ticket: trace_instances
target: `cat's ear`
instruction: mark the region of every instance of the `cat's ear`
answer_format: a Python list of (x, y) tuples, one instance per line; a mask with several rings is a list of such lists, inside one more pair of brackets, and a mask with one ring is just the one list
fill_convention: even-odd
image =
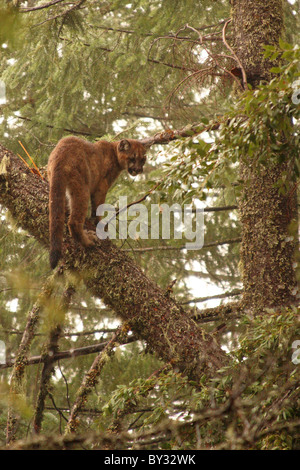
[(122, 152), (122, 151), (125, 152), (129, 151), (129, 150), (131, 146), (130, 142), (128, 141), (129, 140), (123, 139), (119, 142), (118, 146), (118, 150)]

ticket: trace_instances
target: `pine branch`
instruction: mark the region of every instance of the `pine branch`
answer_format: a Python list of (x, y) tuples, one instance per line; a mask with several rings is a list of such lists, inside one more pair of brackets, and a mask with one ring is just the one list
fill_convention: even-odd
[[(34, 27), (40, 26), (45, 23), (49, 21), (51, 21), (61, 17), (64, 19), (68, 14), (75, 10), (80, 9), (81, 5), (87, 0), (79, 0), (78, 3), (72, 3), (72, 7), (71, 7), (64, 11), (55, 15), (55, 16), (48, 18), (45, 20), (41, 22), (34, 25)], [(60, 31), (59, 32), (60, 34)]]
[[(88, 355), (98, 353), (102, 351), (107, 345), (108, 341), (99, 343), (79, 348), (73, 348), (69, 350), (57, 351), (52, 357), (54, 363), (63, 359), (73, 358)], [(24, 366), (28, 366), (38, 364), (44, 364), (46, 355), (39, 355), (37, 356), (33, 356), (29, 358), (24, 361)], [(16, 364), (16, 360), (11, 360), (4, 363), (0, 364), (0, 370), (6, 369), (12, 367)], [(132, 335), (125, 340), (124, 339), (123, 345), (131, 343), (138, 339), (133, 335)]]
[[(81, 336), (85, 336), (94, 335), (100, 333), (105, 334), (109, 333), (113, 333), (117, 330), (114, 328), (101, 328), (99, 329), (90, 330), (84, 331), (77, 331), (67, 332), (69, 333), (64, 332), (63, 331), (62, 336), (66, 337)], [(11, 329), (2, 329), (1, 331), (6, 334), (17, 335), (23, 335), (23, 331), (19, 330)], [(97, 308), (93, 308), (89, 309), (85, 307), (78, 307), (78, 309), (88, 311), (101, 311), (101, 313), (104, 313), (105, 309)], [(45, 334), (43, 333), (35, 333), (34, 335), (35, 337), (40, 336), (45, 336)], [(72, 310), (76, 310), (76, 307), (72, 306)], [(108, 308), (107, 311), (111, 312)]]
[[(162, 367), (151, 374), (143, 383), (143, 385), (136, 385), (133, 394), (122, 409), (119, 410), (112, 423), (107, 430), (114, 434), (120, 434), (123, 430), (123, 425), (122, 420), (129, 414), (136, 413), (139, 405), (139, 401), (141, 397), (145, 398), (155, 388), (157, 384), (156, 380), (153, 380), (154, 377), (159, 377), (163, 371), (167, 371), (170, 367), (169, 363)], [(126, 430), (128, 431), (133, 429), (133, 423), (128, 425)], [(148, 409), (143, 409), (142, 413), (146, 411), (151, 411)], [(140, 418), (138, 416), (137, 420)]]
[[(237, 209), (239, 207), (236, 205), (227, 205), (229, 206), (212, 207), (210, 207), (204, 208), (204, 212), (213, 212), (228, 211)], [(194, 210), (197, 211), (197, 210), (198, 209)]]
[(60, 3), (64, 2), (66, 0), (53, 0), (53, 1), (46, 4), (41, 5), (34, 7), (21, 8), (18, 10), (22, 13), (25, 13), (39, 10), (48, 8), (57, 4)]
[[(139, 140), (147, 147), (151, 147), (153, 145), (163, 145), (168, 144), (173, 141), (187, 137), (195, 136), (205, 132), (208, 132), (216, 130), (220, 127), (222, 121), (215, 121), (208, 125), (198, 124), (189, 125), (181, 129), (167, 129), (158, 133), (153, 136)], [(90, 131), (79, 130), (67, 128), (61, 128), (62, 131), (78, 135), (87, 136), (102, 137), (98, 134)], [(30, 122), (32, 122), (32, 119), (22, 116), (14, 115), (15, 118)], [(150, 118), (160, 120), (165, 120), (165, 117), (155, 117), (153, 116)], [(49, 124), (42, 124), (40, 125), (46, 125), (46, 127), (52, 129), (56, 127)], [(132, 113), (136, 116), (138, 114)], [(127, 112), (122, 114), (128, 114)]]
[(180, 139), (187, 137), (191, 137), (193, 135), (198, 135), (204, 132), (208, 132), (216, 130), (220, 127), (221, 123), (219, 120), (208, 125), (199, 124), (195, 124), (184, 127), (183, 129), (175, 130), (168, 129), (164, 131), (158, 133), (151, 137), (146, 138), (141, 140), (141, 141), (146, 147), (150, 147), (157, 144), (162, 145), (170, 143), (172, 141)]
[[(71, 129), (67, 128), (62, 128), (61, 130), (67, 133), (68, 133), (85, 136), (97, 136), (97, 134), (92, 133), (92, 132), (80, 130)], [(32, 119), (14, 114), (14, 116), (15, 118), (30, 122), (32, 122)], [(54, 129), (55, 127), (54, 125), (48, 124), (39, 123), (41, 126), (46, 125), (47, 128)]]
[[(166, 251), (178, 251), (187, 250), (186, 245), (175, 246), (171, 246), (165, 245), (167, 246), (154, 246), (138, 248), (122, 249), (123, 252), (141, 252)], [(235, 238), (221, 241), (210, 242), (203, 245), (202, 248), (208, 248), (217, 246), (221, 246), (226, 244), (230, 244), (239, 243), (241, 240), (240, 236)], [(195, 248), (196, 251), (200, 248)], [(194, 250), (189, 250), (192, 251)]]

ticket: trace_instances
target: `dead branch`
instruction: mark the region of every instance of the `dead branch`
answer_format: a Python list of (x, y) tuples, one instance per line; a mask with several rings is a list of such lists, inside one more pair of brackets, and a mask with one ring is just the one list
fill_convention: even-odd
[(168, 129), (164, 131), (158, 133), (151, 137), (145, 138), (140, 140), (146, 147), (150, 147), (153, 145), (161, 145), (168, 144), (172, 141), (180, 139), (187, 137), (195, 136), (205, 132), (215, 131), (220, 127), (221, 123), (219, 120), (208, 125), (198, 124), (189, 125), (183, 128), (184, 129), (174, 130)]
[(228, 20), (227, 20), (223, 27), (222, 36), (223, 42), (227, 48), (229, 50), (236, 61), (242, 74), (242, 82), (243, 88), (244, 90), (248, 89), (247, 78), (245, 70), (239, 58), (235, 53), (231, 46), (228, 43), (226, 39), (226, 29), (228, 25), (232, 20), (230, 19)]
[(54, 0), (50, 2), (42, 5), (39, 5), (35, 7), (24, 7), (19, 9), (19, 10), (21, 13), (25, 13), (39, 10), (48, 8), (57, 4), (60, 3), (64, 2), (66, 0)]
[[(138, 248), (122, 249), (123, 252), (140, 252), (165, 251), (178, 251), (187, 250), (186, 245), (174, 246), (163, 245), (161, 246), (154, 246)], [(202, 248), (207, 248), (229, 244), (239, 243), (241, 240), (240, 236), (235, 238), (221, 241), (210, 242), (205, 244), (204, 244)], [(195, 248), (195, 250), (200, 250), (197, 248)]]
[[(48, 343), (46, 347), (46, 352), (43, 356), (43, 365), (36, 407), (33, 422), (33, 429), (36, 434), (40, 433), (41, 430), (45, 404), (45, 400), (49, 391), (49, 383), (54, 371), (55, 355), (58, 350), (58, 342), (62, 332), (62, 324), (56, 320), (49, 333)], [(69, 306), (75, 290), (71, 285), (64, 292), (59, 307), (60, 313), (65, 314)]]
[(86, 402), (88, 396), (97, 383), (103, 367), (114, 353), (117, 346), (124, 341), (127, 336), (128, 330), (128, 325), (121, 325), (117, 331), (100, 354), (94, 360), (77, 393), (75, 402), (73, 405), (68, 422), (66, 427), (65, 434), (71, 433), (76, 431), (79, 422), (78, 419), (78, 415), (82, 407)]
[[(78, 348), (61, 351), (57, 351), (52, 358), (54, 363), (63, 359), (74, 358), (85, 355), (93, 354), (101, 352), (107, 345), (109, 341), (105, 341), (105, 342), (93, 344), (91, 345)], [(37, 356), (31, 356), (24, 362), (24, 366), (28, 366), (38, 364), (43, 364), (45, 361), (45, 355), (39, 355)], [(11, 360), (4, 363), (0, 364), (0, 371), (14, 366), (16, 360)], [(137, 336), (131, 335), (121, 344), (123, 345), (128, 344), (137, 340)]]
[(210, 300), (217, 299), (221, 299), (230, 297), (237, 296), (242, 294), (242, 290), (238, 289), (233, 290), (235, 291), (230, 292), (226, 292), (222, 294), (212, 295), (214, 296), (208, 296), (204, 297), (196, 298), (186, 301), (182, 302), (182, 305), (184, 305), (192, 303), (199, 303), (204, 302)]
[[(28, 355), (33, 337), (35, 333), (39, 319), (41, 309), (46, 299), (48, 299), (52, 292), (53, 288), (53, 278), (51, 277), (43, 287), (42, 292), (39, 296), (37, 301), (28, 315), (27, 322), (17, 353), (15, 361), (12, 364), (13, 368), (10, 381), (10, 387), (11, 401), (14, 402), (13, 398), (23, 393), (23, 381), (25, 368), (28, 363)], [(10, 406), (8, 410), (7, 426), (6, 431), (6, 440), (7, 444), (11, 443), (15, 438), (15, 435), (18, 427), (19, 419), (19, 415), (15, 413), (14, 409)], [(5, 364), (0, 364), (1, 368), (5, 368)]]

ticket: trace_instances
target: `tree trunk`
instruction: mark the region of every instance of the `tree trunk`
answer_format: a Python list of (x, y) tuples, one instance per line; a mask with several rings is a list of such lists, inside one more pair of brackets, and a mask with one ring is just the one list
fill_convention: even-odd
[[(296, 228), (297, 210), (296, 192), (292, 182), (286, 194), (280, 194), (279, 189), (274, 186), (284, 172), (291, 174), (292, 163), (286, 154), (284, 162), (280, 164), (270, 161), (268, 168), (252, 163), (257, 159), (253, 156), (240, 164), (240, 172), (241, 178), (244, 182), (244, 189), (240, 201), (240, 216), (242, 227), (241, 262), (244, 287), (244, 303), (247, 307), (257, 309), (284, 305), (295, 302), (296, 287), (296, 278), (293, 266), (295, 252), (297, 232)], [(232, 15), (233, 35), (235, 39), (234, 49), (242, 64), (246, 73), (248, 83), (255, 87), (262, 81), (268, 81), (272, 78), (270, 70), (275, 64), (263, 56), (263, 45), (277, 45), (283, 32), (283, 11), (282, 0), (232, 0)]]
[[(200, 329), (192, 318), (165, 292), (152, 282), (132, 260), (108, 240), (100, 241), (96, 247), (84, 250), (66, 234), (64, 246), (64, 256), (65, 268), (77, 273), (83, 280), (93, 295), (102, 299), (105, 304), (112, 308), (121, 319), (126, 322), (139, 338), (145, 340), (150, 350), (154, 351), (164, 361), (169, 362), (177, 369), (198, 383), (203, 375), (214, 376), (217, 370), (227, 362), (226, 354), (222, 350), (213, 336)], [(48, 183), (30, 172), (14, 154), (0, 145), (0, 202), (9, 209), (18, 223), (44, 245), (48, 248), (49, 244), (48, 215), (48, 202), (49, 192)]]

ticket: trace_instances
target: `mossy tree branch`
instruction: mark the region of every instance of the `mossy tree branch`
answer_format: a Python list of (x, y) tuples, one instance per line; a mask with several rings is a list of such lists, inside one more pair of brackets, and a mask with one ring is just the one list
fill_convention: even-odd
[[(149, 349), (153, 351), (163, 360), (171, 364), (194, 381), (199, 382), (202, 376), (214, 376), (217, 370), (227, 362), (226, 356), (213, 336), (203, 331), (178, 303), (171, 298), (144, 274), (140, 267), (108, 240), (100, 241), (96, 247), (84, 250), (66, 234), (64, 245), (64, 270), (70, 270), (81, 277), (92, 294), (102, 299), (105, 304), (113, 309), (122, 320), (128, 322), (133, 332), (141, 339), (146, 341)], [(7, 207), (20, 226), (32, 234), (45, 248), (49, 245), (48, 216), (48, 184), (39, 177), (31, 173), (13, 153), (0, 145), (0, 203)]]

